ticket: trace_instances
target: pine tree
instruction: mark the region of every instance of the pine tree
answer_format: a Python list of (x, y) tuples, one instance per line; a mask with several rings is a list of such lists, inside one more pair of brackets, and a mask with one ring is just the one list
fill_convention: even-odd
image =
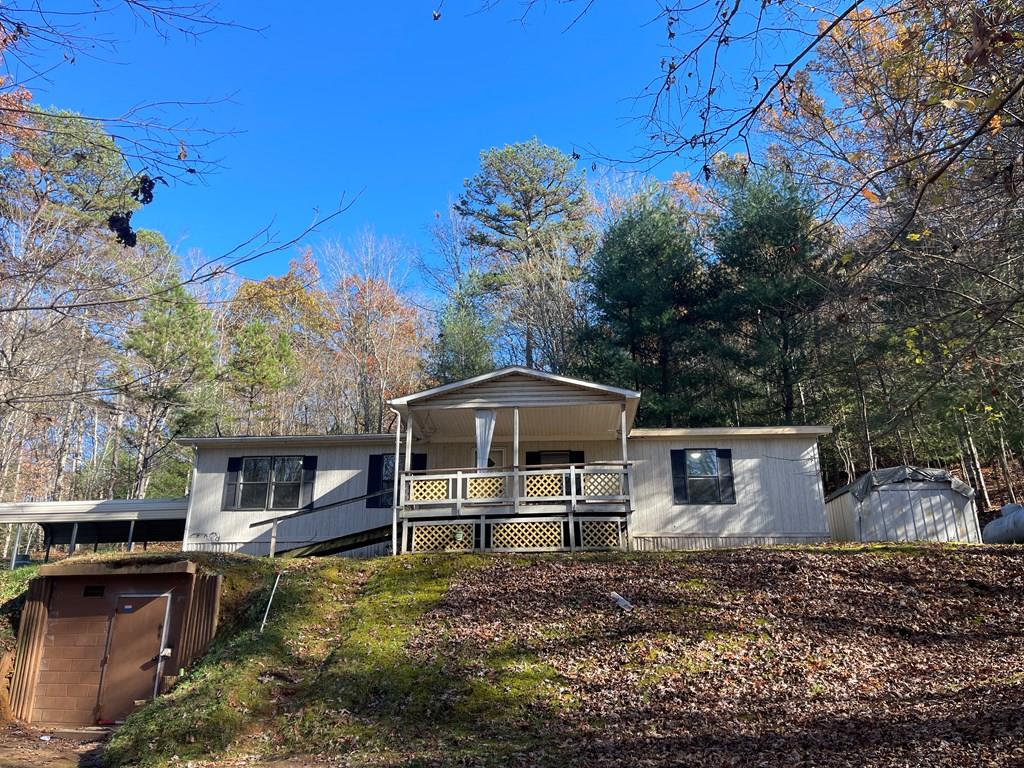
[(294, 355), (289, 337), (283, 332), (275, 334), (262, 320), (253, 320), (242, 326), (233, 339), (233, 349), (227, 365), (226, 375), (231, 387), (246, 403), (245, 432), (251, 435), (254, 416), (266, 409), (268, 397), (285, 388), (293, 379)]
[(472, 377), (492, 370), (495, 366), (493, 336), (496, 329), (483, 316), (466, 292), (458, 291), (442, 311), (438, 323), (438, 337), (431, 349), (427, 365), (427, 374), (438, 383), (448, 383)]
[(645, 424), (667, 426), (704, 421), (698, 411), (699, 391), (703, 373), (699, 351), (701, 335), (699, 310), (706, 298), (706, 266), (694, 246), (694, 240), (684, 213), (668, 195), (651, 190), (634, 199), (620, 218), (612, 224), (592, 262), (589, 276), (599, 323), (588, 331), (582, 342), (592, 349), (587, 374), (606, 381), (611, 375), (622, 384), (644, 392), (639, 419)]
[(212, 330), (209, 314), (178, 284), (169, 288), (157, 291), (144, 310), (138, 323), (127, 332), (124, 344), (125, 354), (118, 373), (118, 387), (125, 395), (134, 420), (134, 429), (129, 439), (136, 453), (131, 495), (136, 498), (144, 498), (156, 457), (162, 453), (176, 436), (193, 431), (203, 422), (207, 411), (201, 393), (203, 385), (211, 381), (215, 373)]

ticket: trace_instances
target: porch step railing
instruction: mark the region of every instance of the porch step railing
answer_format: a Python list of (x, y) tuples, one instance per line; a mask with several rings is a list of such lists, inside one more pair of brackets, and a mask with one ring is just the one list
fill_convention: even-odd
[(446, 506), (559, 502), (575, 504), (593, 502), (629, 502), (632, 471), (630, 463), (607, 462), (577, 465), (554, 465), (506, 469), (429, 470), (402, 473), (400, 503), (402, 507), (424, 508)]

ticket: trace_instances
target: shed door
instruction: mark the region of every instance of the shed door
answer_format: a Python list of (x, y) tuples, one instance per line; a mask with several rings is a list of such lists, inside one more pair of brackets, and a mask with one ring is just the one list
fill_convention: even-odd
[(170, 601), (170, 595), (126, 595), (118, 597), (106, 656), (99, 705), (99, 721), (106, 722), (123, 720), (141, 703), (153, 698), (156, 691), (157, 677), (161, 663), (160, 654), (164, 641)]

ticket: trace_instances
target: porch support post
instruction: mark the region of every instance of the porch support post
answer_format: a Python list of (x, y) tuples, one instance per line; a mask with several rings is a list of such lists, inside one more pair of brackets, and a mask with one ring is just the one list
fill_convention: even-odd
[(128, 536), (127, 541), (127, 551), (132, 552), (134, 548), (134, 543), (135, 519), (130, 521)]
[(15, 570), (18, 554), (18, 550), (21, 540), (22, 524), (18, 523), (16, 527), (15, 540), (12, 549), (9, 568), (11, 571)]
[[(406, 434), (404, 471), (408, 471), (411, 466), (412, 446), (414, 423), (414, 419), (410, 411), (406, 425)], [(401, 486), (401, 501), (404, 507), (404, 498), (406, 485), (403, 478)], [(406, 550), (406, 538), (403, 530), (401, 550), (404, 554)], [(398, 467), (396, 467), (396, 474), (398, 471)]]
[[(626, 404), (624, 401), (620, 407), (620, 436), (623, 467), (623, 481), (626, 486), (624, 495), (628, 496), (626, 515), (626, 529), (625, 533), (626, 549), (631, 549), (628, 531), (629, 527), (629, 519), (634, 509), (635, 504), (632, 468), (628, 462)], [(620, 536), (620, 548), (621, 546), (621, 534)]]
[(576, 509), (577, 500), (576, 491), (576, 469), (575, 465), (570, 464), (569, 471), (570, 500), (568, 510), (569, 546), (570, 552), (574, 552), (576, 548), (575, 535), (575, 523), (574, 516)]
[(68, 555), (70, 556), (74, 554), (76, 547), (77, 543), (78, 529), (78, 522), (75, 522), (72, 527), (71, 535), (68, 547)]
[(394, 454), (394, 479), (393, 502), (392, 537), (392, 555), (399, 555), (398, 540), (398, 515), (400, 500), (401, 473), (399, 470), (399, 457), (401, 449), (401, 436), (402, 420), (399, 412), (395, 410), (396, 418), (395, 447)]
[(626, 423), (626, 404), (622, 402), (620, 410), (620, 430), (621, 452), (621, 457), (624, 464), (628, 462), (627, 438)]
[(514, 511), (518, 515), (520, 493), (519, 484), (520, 446), (519, 415), (519, 406), (513, 407), (513, 470), (512, 487)]

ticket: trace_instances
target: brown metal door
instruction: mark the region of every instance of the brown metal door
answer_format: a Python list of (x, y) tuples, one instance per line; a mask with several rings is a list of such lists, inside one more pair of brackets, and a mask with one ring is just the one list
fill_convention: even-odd
[(118, 596), (105, 662), (99, 705), (99, 721), (104, 722), (121, 721), (142, 702), (153, 698), (161, 660), (160, 655), (163, 644), (169, 601), (169, 595)]

